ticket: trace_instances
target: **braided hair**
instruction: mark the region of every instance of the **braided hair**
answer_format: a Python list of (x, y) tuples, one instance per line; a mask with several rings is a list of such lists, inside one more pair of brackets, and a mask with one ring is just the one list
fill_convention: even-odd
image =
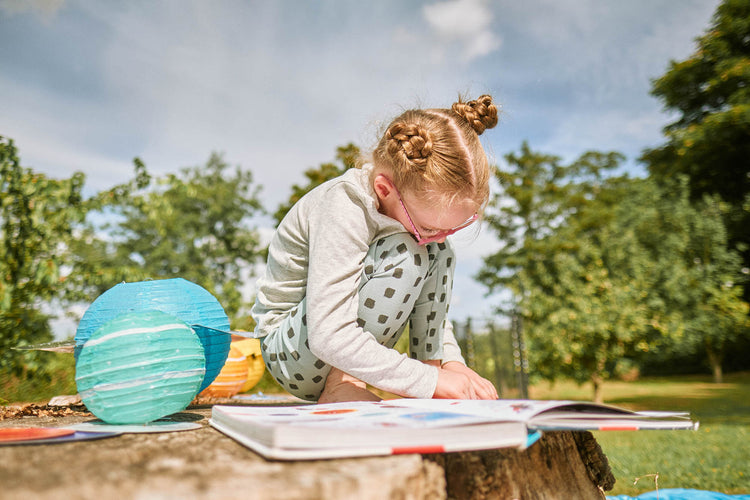
[(485, 206), (489, 196), (489, 164), (478, 137), (487, 129), (492, 128), (498, 123), (498, 110), (490, 95), (483, 95), (477, 99), (465, 102), (460, 99), (449, 109), (408, 110), (392, 121), (372, 154), (376, 172), (387, 172), (400, 191), (437, 192), (452, 197), (469, 197), (476, 203), (478, 211)]

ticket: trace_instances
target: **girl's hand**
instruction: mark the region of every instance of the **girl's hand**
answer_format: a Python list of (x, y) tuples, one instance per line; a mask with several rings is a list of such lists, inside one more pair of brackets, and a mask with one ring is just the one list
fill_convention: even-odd
[[(498, 399), (498, 394), (496, 389), (490, 381), (478, 375), (477, 373), (458, 361), (449, 361), (442, 365), (441, 372), (446, 371), (464, 375), (470, 382), (472, 386), (474, 397), (462, 399)], [(438, 381), (438, 387), (440, 387), (440, 375)]]
[(479, 399), (470, 378), (465, 374), (460, 372), (443, 368), (439, 368), (437, 385), (432, 398), (449, 399)]

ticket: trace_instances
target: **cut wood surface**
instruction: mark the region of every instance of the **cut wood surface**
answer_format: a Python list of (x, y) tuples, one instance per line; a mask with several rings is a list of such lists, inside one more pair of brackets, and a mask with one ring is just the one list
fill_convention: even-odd
[[(210, 407), (191, 407), (175, 416), (180, 420), (200, 422), (202, 428), (191, 431), (156, 434), (128, 434), (100, 440), (48, 445), (0, 446), (0, 498), (73, 499), (119, 498), (164, 499), (242, 498), (247, 499), (469, 499), (601, 499), (614, 482), (605, 457), (590, 433), (550, 432), (526, 451), (508, 449), (435, 455), (411, 455), (302, 462), (269, 462), (208, 426)], [(14, 416), (0, 421), (0, 427), (64, 426), (93, 419), (84, 412), (66, 413), (38, 411)]]

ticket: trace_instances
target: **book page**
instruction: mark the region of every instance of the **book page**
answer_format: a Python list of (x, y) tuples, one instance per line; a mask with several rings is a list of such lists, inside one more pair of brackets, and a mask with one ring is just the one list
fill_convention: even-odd
[(360, 428), (364, 427), (377, 428), (430, 428), (456, 426), (499, 421), (496, 417), (486, 414), (465, 413), (459, 410), (451, 409), (444, 411), (438, 406), (431, 408), (412, 406), (395, 405), (388, 401), (381, 402), (357, 402), (281, 407), (243, 407), (221, 406), (219, 411), (238, 419), (248, 421), (262, 421), (264, 425), (291, 424), (308, 426)]

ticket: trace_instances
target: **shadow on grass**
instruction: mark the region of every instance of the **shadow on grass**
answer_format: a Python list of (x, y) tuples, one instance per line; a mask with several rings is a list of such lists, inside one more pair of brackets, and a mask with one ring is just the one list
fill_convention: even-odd
[[(657, 394), (638, 394), (617, 396), (607, 401), (613, 404), (635, 409), (661, 409), (679, 411), (689, 411), (700, 420), (706, 422), (713, 421), (730, 424), (750, 425), (750, 383), (731, 383), (715, 384), (698, 381), (685, 384), (665, 381)], [(672, 384), (674, 391), (668, 390)]]
[[(713, 383), (710, 376), (706, 375), (643, 378), (632, 382), (616, 381), (606, 381), (603, 391), (606, 403), (635, 410), (645, 410), (684, 411), (689, 412), (703, 424), (719, 424), (750, 426), (750, 372), (739, 372), (725, 375), (725, 383)], [(531, 388), (532, 399), (562, 399), (589, 400), (591, 396), (590, 384), (578, 385), (570, 381), (559, 381), (553, 384), (541, 383)]]

